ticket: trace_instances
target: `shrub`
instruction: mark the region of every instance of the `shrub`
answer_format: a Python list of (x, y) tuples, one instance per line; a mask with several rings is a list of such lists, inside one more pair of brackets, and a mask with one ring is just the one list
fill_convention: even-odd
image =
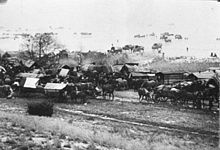
[(53, 113), (53, 103), (45, 101), (41, 102), (32, 102), (28, 103), (27, 112), (27, 113), (31, 115), (46, 116), (51, 117)]

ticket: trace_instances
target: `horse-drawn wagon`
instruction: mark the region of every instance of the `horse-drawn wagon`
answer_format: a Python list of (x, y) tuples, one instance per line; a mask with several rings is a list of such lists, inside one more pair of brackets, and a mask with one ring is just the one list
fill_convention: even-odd
[(59, 102), (61, 100), (65, 100), (67, 98), (67, 94), (65, 89), (67, 86), (67, 84), (63, 83), (47, 83), (44, 88), (45, 95), (50, 98), (58, 98)]

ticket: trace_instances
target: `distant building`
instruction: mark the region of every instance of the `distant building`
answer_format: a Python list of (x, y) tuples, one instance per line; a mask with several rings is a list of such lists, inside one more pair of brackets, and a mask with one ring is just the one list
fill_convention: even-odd
[(216, 72), (218, 69), (220, 72), (220, 67), (210, 67), (209, 66), (208, 71)]
[(215, 74), (212, 72), (206, 71), (204, 72), (196, 72), (190, 73), (187, 77), (188, 80), (208, 80), (212, 78)]
[(156, 72), (156, 77), (159, 82), (163, 84), (171, 84), (184, 81), (185, 80), (185, 76), (184, 74), (186, 73), (182, 72), (177, 73), (179, 72), (158, 72), (157, 74)]

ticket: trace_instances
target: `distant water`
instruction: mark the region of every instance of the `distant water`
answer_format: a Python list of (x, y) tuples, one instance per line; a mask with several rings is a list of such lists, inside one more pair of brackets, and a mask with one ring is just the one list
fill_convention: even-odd
[[(122, 35), (116, 36), (109, 34), (101, 35), (97, 34), (95, 35), (93, 34), (89, 36), (81, 35), (80, 34), (76, 35), (63, 33), (59, 35), (58, 39), (61, 43), (65, 44), (67, 48), (71, 51), (77, 51), (79, 50), (84, 51), (95, 50), (105, 52), (110, 48), (112, 44), (117, 47), (118, 46), (123, 46), (126, 44), (132, 44), (144, 46), (146, 52), (154, 52), (151, 48), (154, 43), (162, 43), (163, 45), (162, 52), (164, 52), (166, 56), (186, 56), (205, 57), (209, 57), (212, 52), (217, 54), (217, 56), (220, 56), (220, 41), (217, 41), (216, 38), (208, 39), (193, 39), (188, 36), (188, 40), (183, 39), (179, 40), (172, 38), (172, 43), (166, 43), (158, 37), (147, 36), (144, 38), (134, 38), (133, 35)], [(22, 42), (22, 39), (0, 39), (0, 49), (6, 51), (12, 51), (19, 50), (19, 47)], [(186, 48), (188, 47), (188, 53)]]

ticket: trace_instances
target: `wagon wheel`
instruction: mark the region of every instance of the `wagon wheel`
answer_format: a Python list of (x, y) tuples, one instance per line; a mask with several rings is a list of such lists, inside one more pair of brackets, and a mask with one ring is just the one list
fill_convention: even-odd
[(157, 97), (155, 94), (154, 96), (153, 94), (152, 99), (154, 103), (159, 103), (160, 101), (160, 97)]
[(166, 97), (161, 97), (160, 102), (167, 102), (168, 100), (168, 98)]

